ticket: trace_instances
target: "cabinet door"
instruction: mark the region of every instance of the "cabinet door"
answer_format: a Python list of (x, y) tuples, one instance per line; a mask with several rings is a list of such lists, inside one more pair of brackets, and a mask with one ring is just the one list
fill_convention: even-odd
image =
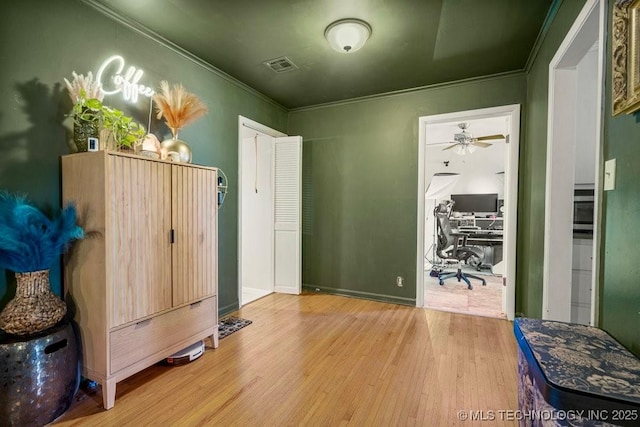
[(107, 280), (111, 288), (111, 327), (127, 323), (167, 309), (171, 307), (171, 247), (170, 240), (171, 218), (171, 164), (121, 156), (109, 155), (108, 159), (107, 204)]
[(173, 304), (176, 306), (200, 300), (207, 296), (215, 295), (217, 287), (217, 175), (216, 170), (178, 165), (172, 165), (173, 218), (174, 240), (172, 255), (173, 275)]

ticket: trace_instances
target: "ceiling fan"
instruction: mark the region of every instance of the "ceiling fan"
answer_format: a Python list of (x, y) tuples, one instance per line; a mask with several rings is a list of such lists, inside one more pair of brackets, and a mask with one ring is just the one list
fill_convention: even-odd
[(507, 144), (509, 141), (509, 135), (505, 136), (501, 134), (488, 135), (479, 137), (473, 137), (471, 133), (468, 131), (469, 123), (459, 123), (458, 126), (462, 132), (454, 134), (454, 141), (449, 142), (450, 146), (443, 149), (444, 150), (456, 149), (456, 153), (462, 155), (474, 152), (478, 147), (487, 148), (493, 144), (484, 141), (504, 139)]

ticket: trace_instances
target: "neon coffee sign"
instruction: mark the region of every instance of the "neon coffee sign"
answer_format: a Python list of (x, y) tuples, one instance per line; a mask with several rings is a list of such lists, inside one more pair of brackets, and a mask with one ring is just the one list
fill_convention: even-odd
[(104, 95), (113, 95), (121, 92), (124, 101), (129, 101), (133, 103), (137, 102), (139, 96), (152, 97), (155, 93), (152, 88), (139, 83), (144, 73), (144, 71), (133, 66), (129, 66), (123, 74), (125, 67), (125, 61), (123, 57), (119, 55), (113, 55), (105, 60), (99, 68), (96, 74), (96, 81), (101, 84), (101, 89)]

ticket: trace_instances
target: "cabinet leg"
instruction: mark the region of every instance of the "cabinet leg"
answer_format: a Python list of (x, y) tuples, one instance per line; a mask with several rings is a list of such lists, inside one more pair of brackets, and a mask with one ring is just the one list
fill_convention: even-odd
[(212, 341), (213, 345), (214, 348), (218, 348), (219, 342), (219, 337), (217, 327), (216, 329), (212, 335), (211, 336)]
[(102, 385), (103, 405), (106, 410), (110, 409), (114, 406), (115, 402), (116, 388), (116, 383), (115, 378), (111, 378), (104, 381)]

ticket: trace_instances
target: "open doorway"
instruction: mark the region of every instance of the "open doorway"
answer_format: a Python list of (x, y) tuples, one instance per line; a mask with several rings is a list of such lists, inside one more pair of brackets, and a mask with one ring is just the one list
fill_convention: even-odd
[(513, 319), (515, 306), (515, 249), (517, 208), (517, 173), (520, 105), (507, 106), (430, 116), (420, 118), (418, 237), (417, 306), (478, 315)]
[[(606, 2), (602, 0), (588, 0), (549, 65), (548, 139), (545, 202), (545, 232), (542, 318), (597, 326), (598, 276), (600, 238), (598, 229), (600, 174), (599, 166), (602, 147), (603, 83), (604, 67)], [(588, 221), (581, 212), (586, 212), (589, 205), (591, 230), (587, 230), (583, 227)], [(590, 200), (586, 202), (584, 192)]]

